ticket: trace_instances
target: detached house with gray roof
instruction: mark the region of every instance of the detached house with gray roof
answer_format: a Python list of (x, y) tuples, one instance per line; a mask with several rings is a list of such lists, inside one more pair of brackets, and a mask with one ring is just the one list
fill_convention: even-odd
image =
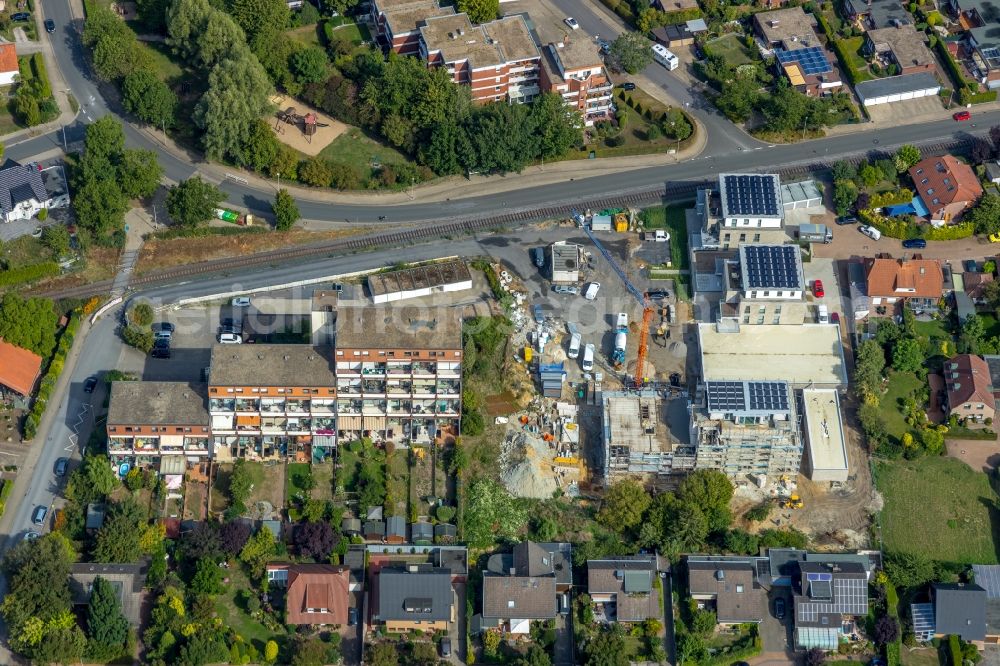
[(588, 583), (588, 592), (596, 608), (596, 614), (609, 622), (642, 622), (649, 619), (662, 617), (663, 611), (661, 596), (662, 584), (659, 578), (658, 559), (656, 555), (637, 555), (587, 561)]
[(559, 595), (568, 591), (572, 585), (572, 564), (570, 543), (537, 543), (528, 541), (516, 544), (511, 554), (494, 554), (489, 559), (483, 577), (483, 609), (480, 626), (484, 628), (499, 628), (510, 634), (529, 634), (531, 621), (554, 619), (557, 613)]
[(0, 209), (4, 222), (33, 218), (40, 210), (45, 209), (65, 207), (69, 205), (69, 196), (64, 172), (61, 166), (55, 166), (44, 169), (37, 162), (24, 165), (19, 165), (0, 171)]

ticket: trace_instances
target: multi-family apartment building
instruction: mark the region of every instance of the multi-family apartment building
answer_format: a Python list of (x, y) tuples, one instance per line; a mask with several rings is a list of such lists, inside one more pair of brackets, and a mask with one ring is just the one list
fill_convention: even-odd
[(108, 449), (110, 459), (113, 464), (129, 463), (160, 468), (165, 457), (173, 456), (180, 458), (207, 460), (211, 451), (210, 415), (205, 405), (205, 386), (180, 382), (147, 382), (119, 381), (112, 383), (107, 421)]
[(726, 261), (724, 279), (725, 293), (721, 308), (722, 317), (734, 317), (742, 324), (749, 325), (802, 324), (805, 318), (807, 306), (803, 298), (805, 283), (799, 247), (795, 245), (764, 245), (744, 244), (739, 247), (737, 261)]
[(397, 307), (391, 308), (363, 307), (342, 307), (337, 312), (335, 360), (338, 438), (347, 441), (363, 437), (405, 445), (444, 441), (457, 436), (461, 409), (462, 325), (459, 311), (453, 308)]
[(798, 473), (804, 447), (792, 391), (787, 382), (775, 381), (709, 381), (700, 386), (691, 409), (691, 441), (696, 447), (696, 468), (718, 470), (730, 476), (764, 474), (771, 477)]
[(428, 18), (439, 16), (447, 16), (455, 14), (453, 6), (441, 7), (436, 0), (374, 0), (371, 4), (371, 18), (378, 41), (390, 50), (402, 55), (417, 56), (420, 51), (420, 28)]
[(609, 484), (621, 478), (636, 478), (652, 484), (669, 485), (673, 475), (686, 473), (695, 469), (695, 448), (675, 435), (669, 427), (667, 417), (668, 403), (655, 391), (645, 390), (635, 393), (605, 391), (602, 395), (602, 420), (604, 455), (604, 479)]
[(174, 382), (113, 382), (108, 421), (109, 451), (113, 462), (150, 465), (166, 454), (229, 461), (235, 459), (321, 461), (330, 457), (338, 443), (364, 438), (403, 445), (451, 442), (459, 433), (461, 408), (462, 318), (455, 308), (375, 307), (334, 307), (335, 299), (314, 298), (314, 338), (328, 340), (331, 332), (337, 344), (217, 344), (212, 347), (207, 386)]
[[(964, 54), (958, 54), (963, 63), (967, 65), (978, 81), (990, 89), (1000, 88), (1000, 41), (996, 33), (996, 5), (989, 0), (948, 0), (943, 5), (957, 22), (960, 29), (965, 30), (965, 39), (961, 44)], [(965, 55), (968, 59), (960, 57)]]
[(781, 190), (780, 177), (776, 174), (720, 174), (718, 188), (698, 190), (697, 211), (703, 225), (698, 234), (696, 247), (702, 249), (717, 248), (726, 249), (735, 248), (744, 243), (785, 243), (788, 239), (784, 226), (784, 208)]
[(526, 103), (539, 94), (539, 69), (540, 53), (522, 16), (515, 15), (474, 26), (465, 13), (428, 17), (420, 28), (419, 54), (430, 67), (445, 67), (456, 84), (469, 85), (474, 102), (508, 101)]
[(561, 95), (566, 104), (580, 113), (586, 126), (591, 126), (599, 121), (609, 119), (613, 113), (612, 93), (613, 86), (598, 53), (588, 40), (567, 40), (563, 42), (546, 45), (541, 70), (542, 89)]

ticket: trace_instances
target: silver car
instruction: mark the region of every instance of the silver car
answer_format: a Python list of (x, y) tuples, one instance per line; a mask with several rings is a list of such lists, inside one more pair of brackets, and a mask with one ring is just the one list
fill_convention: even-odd
[(578, 289), (576, 286), (560, 285), (556, 285), (552, 287), (554, 292), (560, 294), (570, 294), (574, 295), (578, 293)]

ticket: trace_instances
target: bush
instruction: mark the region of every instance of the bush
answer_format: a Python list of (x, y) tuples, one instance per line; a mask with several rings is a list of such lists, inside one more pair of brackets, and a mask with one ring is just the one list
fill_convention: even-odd
[(959, 92), (958, 99), (959, 104), (964, 105), (996, 102), (998, 94), (996, 90), (992, 90), (974, 93), (964, 89)]
[(892, 205), (910, 203), (914, 198), (913, 192), (906, 188), (902, 188), (896, 191), (890, 191), (881, 193), (877, 193), (870, 196), (868, 207), (870, 209), (874, 209)]
[(48, 277), (54, 276), (60, 273), (59, 264), (49, 261), (35, 264), (12, 270), (0, 271), (0, 286), (8, 286), (19, 285), (39, 280)]
[(40, 221), (46, 221), (48, 217), (48, 208), (42, 208), (37, 214), (37, 219)]
[(965, 79), (959, 66), (943, 41), (938, 40), (934, 46), (941, 60), (945, 63), (945, 67), (957, 88), (955, 89), (964, 89)]
[(960, 638), (956, 635), (952, 634), (948, 636), (948, 650), (952, 666), (963, 666), (963, 655)]
[(122, 332), (122, 338), (128, 344), (148, 354), (153, 349), (154, 339), (152, 331), (131, 325), (124, 328)]
[(151, 325), (154, 317), (154, 313), (152, 307), (147, 303), (139, 303), (132, 307), (129, 313), (128, 321), (132, 324), (142, 327), (147, 327)]
[(31, 57), (31, 66), (32, 72), (37, 83), (38, 99), (46, 99), (52, 97), (52, 93), (51, 86), (44, 63), (43, 57), (41, 53), (34, 53)]
[(972, 223), (963, 222), (963, 223), (936, 228), (930, 228), (925, 231), (924, 236), (927, 240), (954, 240), (966, 238), (973, 236), (975, 229)]

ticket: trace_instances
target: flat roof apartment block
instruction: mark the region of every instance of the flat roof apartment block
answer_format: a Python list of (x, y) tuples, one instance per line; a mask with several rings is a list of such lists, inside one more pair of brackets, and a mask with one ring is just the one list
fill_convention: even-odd
[(441, 7), (436, 0), (373, 0), (371, 4), (371, 20), (374, 25), (377, 39), (391, 50), (402, 55), (418, 55), (420, 50), (420, 36), (419, 29), (427, 19), (438, 16), (454, 15), (454, 7)]
[(202, 458), (206, 459), (210, 452), (210, 417), (205, 405), (205, 386), (180, 382), (145, 382), (117, 381), (111, 384), (107, 424), (108, 450), (111, 461), (117, 463), (133, 460), (144, 464), (159, 465), (161, 457), (170, 455)]
[(739, 253), (740, 276), (744, 295), (749, 298), (801, 299), (805, 283), (799, 246), (789, 244), (781, 245), (756, 245), (748, 244), (740, 246)]
[(605, 467), (604, 471), (605, 481), (609, 483), (618, 478), (633, 476), (643, 477), (654, 480), (694, 469), (695, 459), (695, 450), (685, 442), (680, 441), (670, 430), (667, 421), (667, 403), (661, 400), (655, 391), (644, 391), (633, 393), (608, 391), (603, 393), (603, 426)]
[(543, 90), (560, 94), (567, 105), (581, 113), (585, 126), (592, 126), (598, 121), (609, 118), (611, 114), (613, 86), (599, 54), (590, 41), (565, 40), (558, 43), (551, 43), (544, 47), (541, 65), (541, 81)]
[(696, 469), (716, 469), (732, 477), (762, 474), (773, 476), (797, 473), (801, 462), (802, 444), (793, 392), (788, 383), (783, 381), (708, 381), (699, 387), (691, 408), (691, 441), (697, 448)]
[(832, 389), (807, 388), (802, 391), (802, 398), (804, 417), (803, 429), (805, 434), (808, 448), (808, 474), (810, 479), (814, 481), (847, 482), (849, 466), (842, 419), (837, 391)]
[(721, 224), (728, 228), (781, 228), (784, 218), (779, 176), (775, 174), (720, 174), (719, 179), (719, 198), (721, 206)]
[(371, 274), (367, 279), (368, 288), (374, 303), (379, 304), (427, 296), (434, 293), (463, 291), (472, 288), (472, 277), (467, 265), (460, 260), (433, 263), (399, 270)]

